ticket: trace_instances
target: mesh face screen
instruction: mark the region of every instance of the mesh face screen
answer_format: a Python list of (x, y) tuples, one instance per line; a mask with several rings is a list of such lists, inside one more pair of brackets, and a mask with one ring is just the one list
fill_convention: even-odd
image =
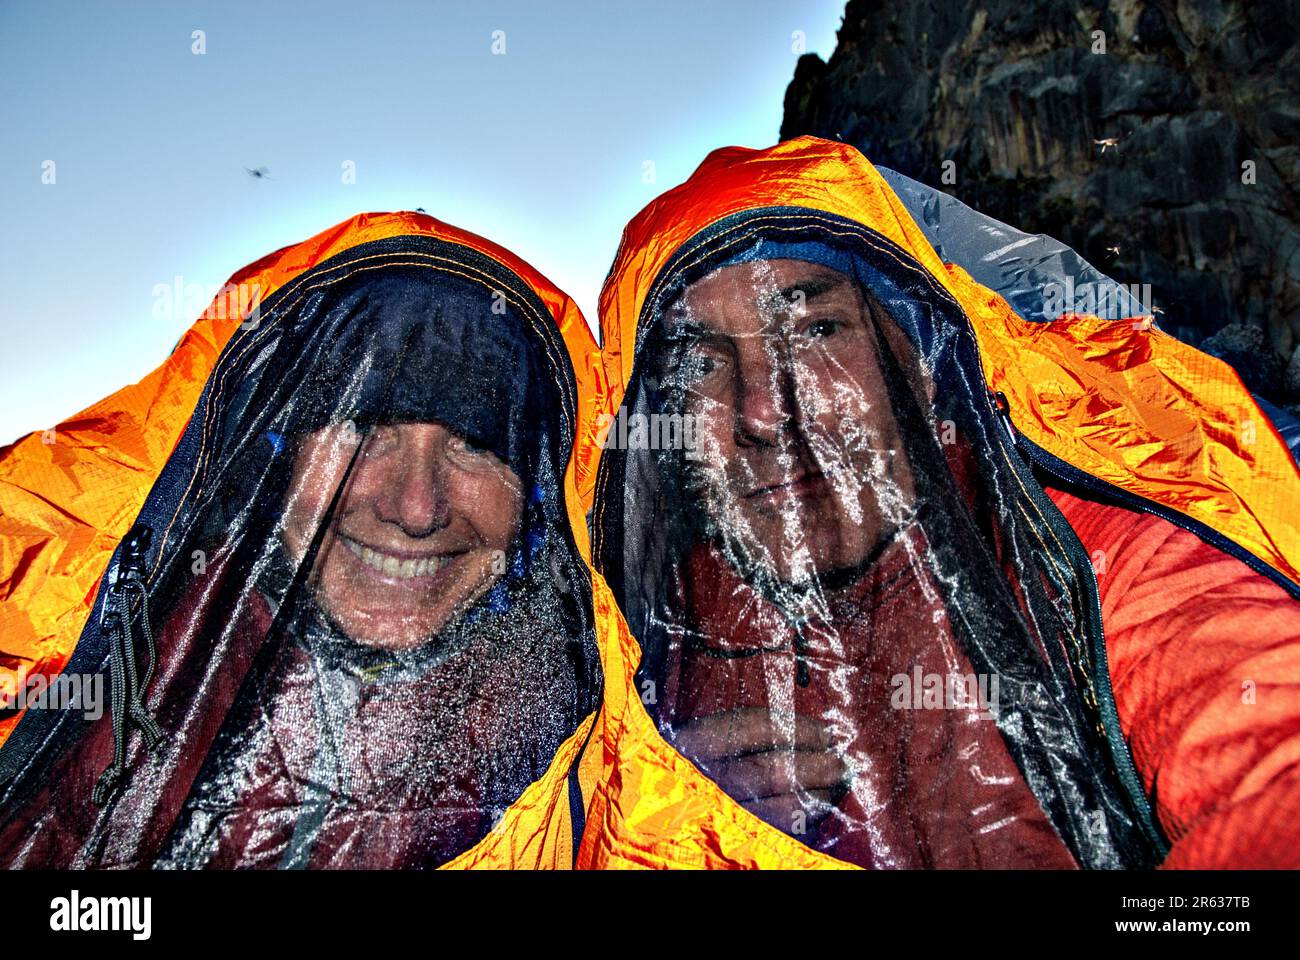
[[(117, 558), (82, 642), (123, 643), (122, 624), (132, 627), (124, 658), (104, 665), (129, 698), (94, 722), (70, 722), (46, 738), (42, 774), (11, 793), (0, 838), (5, 861), (25, 865), (201, 867), (422, 867), (442, 864), (482, 839), (509, 805), (548, 769), (558, 747), (596, 705), (599, 685), (588, 579), (568, 526), (562, 482), (573, 430), (573, 373), (554, 321), (517, 276), (463, 248), (418, 238), (396, 238), (330, 260), (265, 306), (259, 326), (239, 334), (222, 356), (186, 435), (140, 515), (152, 539), (137, 575), (147, 607)], [(151, 752), (135, 729), (142, 714), (157, 724), (163, 739)], [(156, 638), (156, 669), (145, 684), (144, 627)], [(98, 800), (91, 800), (103, 771), (116, 767)], [(140, 703), (130, 701), (132, 665)]]
[(641, 316), (635, 371), (606, 446), (594, 518), (597, 559), (643, 648), (637, 688), (664, 737), (743, 807), (811, 847), (866, 867), (1006, 867), (1118, 865), (1144, 857), (1098, 732), (1089, 693), (1086, 595), (1040, 489), (1036, 498), (986, 396), (972, 340), (956, 303), (874, 235), (790, 224), (765, 228), (756, 220), (700, 238), (661, 275)]

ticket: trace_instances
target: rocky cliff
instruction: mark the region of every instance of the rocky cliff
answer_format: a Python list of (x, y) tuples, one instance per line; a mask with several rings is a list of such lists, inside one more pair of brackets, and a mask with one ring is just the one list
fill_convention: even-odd
[(977, 2), (849, 0), (835, 51), (827, 64), (814, 54), (801, 57), (786, 97), (782, 138), (808, 133), (852, 143), (872, 160), (955, 195), (975, 208), (1029, 232), (1044, 232), (1065, 241), (1122, 284), (1149, 284), (1161, 327), (1233, 362), (1253, 391), (1296, 410), (1300, 405), (1300, 213), (1296, 187), (1300, 172), (1300, 61), (1296, 41), (1300, 0), (1241, 2), (1206, 0), (992, 0)]

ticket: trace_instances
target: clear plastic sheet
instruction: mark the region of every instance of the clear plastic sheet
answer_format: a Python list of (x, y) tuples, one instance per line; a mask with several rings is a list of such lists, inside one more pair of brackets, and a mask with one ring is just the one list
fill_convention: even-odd
[(1091, 613), (1076, 540), (1018, 461), (983, 383), (971, 334), (957, 305), (901, 251), (861, 225), (792, 209), (735, 214), (692, 239), (658, 278), (640, 318), (635, 371), (606, 449), (593, 520), (596, 558), (643, 649), (637, 689), (666, 739), (747, 810), (811, 847), (865, 867), (1047, 867), (1136, 865), (1151, 859), (1108, 762), (1091, 681)]
[(574, 428), (575, 388), (567, 354), (549, 312), (517, 276), (470, 249), (428, 238), (400, 237), (363, 245), (329, 260), (279, 291), (222, 354), (184, 437), (112, 563), (70, 668), (110, 673), (114, 703), (98, 722), (68, 714), (16, 742), (28, 752), (21, 774), (5, 786), (0, 858), (8, 865), (74, 867), (428, 867), (445, 863), (483, 838), (510, 804), (547, 770), (558, 747), (597, 705), (599, 684), (588, 579), (568, 523), (561, 485)]

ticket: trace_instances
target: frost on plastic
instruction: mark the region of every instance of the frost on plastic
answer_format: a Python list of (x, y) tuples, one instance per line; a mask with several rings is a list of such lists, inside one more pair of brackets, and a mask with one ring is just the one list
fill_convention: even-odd
[(536, 296), (512, 273), (464, 248), (411, 236), (365, 245), (321, 265), (263, 305), (261, 324), (236, 335), (217, 364), (187, 433), (149, 497), (130, 541), (114, 558), (76, 656), (107, 673), (122, 697), (98, 723), (63, 722), (40, 731), (27, 775), (6, 786), (0, 854), (9, 865), (204, 867), (420, 867), (441, 865), (485, 837), (525, 788), (546, 772), (559, 746), (595, 706), (598, 686), (589, 583), (570, 531), (561, 488), (576, 407), (572, 370), (554, 322)]
[(868, 867), (1059, 867), (1132, 863), (1143, 858), (1101, 740), (1089, 689), (1084, 587), (1041, 502), (1034, 498), (984, 389), (973, 347), (957, 305), (871, 238), (820, 240), (811, 228), (728, 245), (699, 239), (659, 281), (641, 318), (635, 369), (625, 402), (627, 415), (690, 419), (695, 449), (608, 449), (595, 514), (597, 556), (644, 651), (637, 689), (667, 740), (755, 816), (822, 852)]

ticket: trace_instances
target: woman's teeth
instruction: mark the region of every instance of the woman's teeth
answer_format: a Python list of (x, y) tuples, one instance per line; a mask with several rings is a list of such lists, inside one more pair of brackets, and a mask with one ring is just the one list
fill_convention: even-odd
[(404, 559), (381, 553), (339, 534), (339, 538), (349, 550), (365, 564), (384, 575), (400, 579), (411, 579), (436, 573), (448, 561), (447, 557), (434, 556), (418, 559)]

